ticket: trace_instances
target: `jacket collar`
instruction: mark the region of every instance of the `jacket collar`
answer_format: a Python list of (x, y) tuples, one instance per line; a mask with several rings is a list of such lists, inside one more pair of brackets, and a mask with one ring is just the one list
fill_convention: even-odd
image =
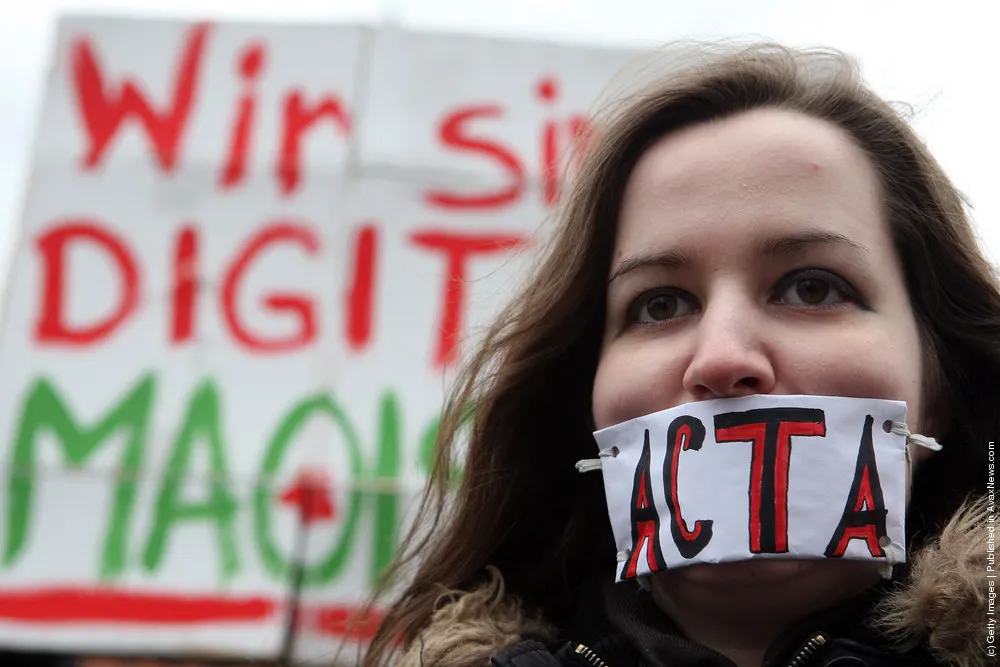
[[(899, 654), (927, 653), (939, 664), (951, 667), (985, 667), (993, 661), (986, 655), (987, 635), (997, 636), (997, 614), (988, 615), (989, 583), (986, 567), (995, 554), (987, 549), (994, 539), (995, 506), (987, 496), (960, 509), (935, 540), (910, 557), (910, 566), (905, 581), (876, 592), (876, 601), (860, 599), (856, 602), (868, 611), (867, 621), (855, 622), (857, 631), (870, 633), (876, 643), (886, 645)], [(559, 633), (543, 621), (525, 612), (518, 599), (506, 593), (501, 575), (495, 568), (490, 568), (490, 581), (470, 591), (444, 591), (428, 626), (402, 653), (399, 667), (468, 667), (490, 663), (491, 656), (527, 636), (553, 640)], [(801, 631), (792, 631), (773, 647), (765, 662), (771, 665), (790, 652), (787, 646), (801, 636)], [(701, 646), (705, 656), (717, 653)]]
[[(614, 632), (624, 635), (641, 656), (643, 664), (676, 667), (736, 667), (732, 661), (722, 654), (684, 637), (680, 629), (654, 602), (651, 595), (635, 586), (609, 583), (604, 589), (604, 608), (607, 620)], [(821, 634), (824, 645), (817, 658), (830, 649), (832, 640), (848, 639), (854, 644), (867, 646), (874, 652), (888, 643), (864, 623), (871, 613), (878, 600), (888, 594), (889, 584), (874, 587), (867, 592), (835, 606), (810, 615), (782, 633), (767, 650), (761, 667), (783, 667), (791, 663), (796, 656), (811, 656), (812, 651), (802, 651), (811, 638)], [(818, 664), (810, 659), (807, 664)]]

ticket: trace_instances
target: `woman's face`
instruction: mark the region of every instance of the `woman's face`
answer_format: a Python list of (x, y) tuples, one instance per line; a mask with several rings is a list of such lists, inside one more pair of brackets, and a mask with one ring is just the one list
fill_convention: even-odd
[[(638, 162), (624, 193), (607, 291), (607, 324), (591, 402), (597, 429), (688, 402), (753, 394), (804, 394), (895, 399), (907, 402), (909, 424), (920, 425), (922, 362), (921, 347), (900, 264), (884, 220), (882, 190), (873, 165), (846, 133), (829, 123), (794, 112), (763, 108), (674, 133), (654, 144)], [(807, 613), (859, 592), (878, 579), (873, 562), (771, 561), (684, 567), (653, 578), (659, 599), (668, 606), (733, 604), (741, 594), (758, 606), (763, 592), (789, 610)]]

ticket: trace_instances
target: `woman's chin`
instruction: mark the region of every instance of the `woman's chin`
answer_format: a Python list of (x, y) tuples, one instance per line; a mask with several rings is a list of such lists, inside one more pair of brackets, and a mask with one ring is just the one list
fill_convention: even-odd
[(662, 572), (655, 577), (670, 590), (683, 597), (713, 599), (723, 596), (731, 600), (735, 594), (762, 602), (761, 593), (778, 599), (788, 595), (795, 596), (801, 593), (814, 594), (821, 598), (836, 597), (845, 592), (857, 593), (879, 581), (878, 563), (870, 561), (853, 561), (822, 559), (756, 559), (716, 564), (699, 564)]
[(694, 565), (656, 573), (652, 579), (652, 595), (658, 606), (682, 626), (692, 618), (727, 622), (750, 626), (756, 623), (772, 623), (785, 624), (860, 594), (879, 580), (879, 563), (871, 561), (846, 561), (838, 559), (775, 559), (771, 558), (716, 564)]
[(727, 587), (738, 586), (773, 585), (786, 580), (807, 573), (821, 565), (821, 561), (798, 559), (757, 559), (753, 560), (715, 564), (700, 564), (677, 569), (671, 572), (671, 578), (685, 581), (692, 584), (712, 586), (714, 585)]

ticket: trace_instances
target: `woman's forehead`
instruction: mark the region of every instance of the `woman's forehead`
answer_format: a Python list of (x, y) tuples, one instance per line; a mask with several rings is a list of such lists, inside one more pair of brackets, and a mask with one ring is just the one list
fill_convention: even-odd
[(847, 165), (856, 166), (859, 160), (867, 162), (867, 158), (848, 133), (832, 123), (796, 111), (773, 108), (759, 108), (723, 118), (693, 125), (668, 134), (652, 144), (639, 160), (629, 181), (643, 182), (650, 179), (669, 179), (673, 185), (683, 186), (686, 180), (706, 175), (716, 175), (720, 167), (749, 181), (761, 176), (761, 168), (766, 166), (786, 178), (801, 178), (823, 169), (834, 169)]
[(846, 133), (829, 123), (787, 110), (761, 109), (719, 121), (695, 126), (668, 136), (655, 143), (638, 162), (626, 186), (619, 218), (615, 256), (650, 248), (693, 244), (711, 247), (747, 239), (760, 246), (768, 238), (816, 232), (843, 235), (878, 251), (889, 241), (882, 219), (883, 201), (877, 173), (867, 157)]

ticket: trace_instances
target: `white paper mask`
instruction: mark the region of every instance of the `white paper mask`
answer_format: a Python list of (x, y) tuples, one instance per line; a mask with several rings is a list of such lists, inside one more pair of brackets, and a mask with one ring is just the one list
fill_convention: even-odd
[[(602, 469), (610, 519), (619, 554), (618, 581), (678, 566), (767, 558), (821, 558), (877, 560), (890, 565), (905, 559), (904, 523), (906, 484), (906, 403), (896, 401), (835, 397), (754, 395), (747, 397), (690, 403), (605, 428), (593, 434), (600, 448), (600, 465), (582, 461), (578, 469)], [(917, 445), (938, 447), (934, 440), (912, 436)]]

